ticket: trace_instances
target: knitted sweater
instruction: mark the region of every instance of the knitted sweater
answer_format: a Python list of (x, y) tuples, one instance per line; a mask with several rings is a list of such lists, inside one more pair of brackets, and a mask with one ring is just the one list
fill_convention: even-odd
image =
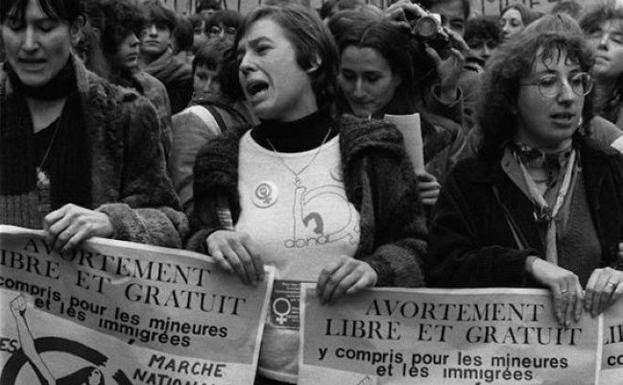
[[(394, 126), (386, 122), (362, 120), (345, 115), (339, 122), (342, 167), (346, 196), (360, 214), (360, 245), (354, 257), (368, 263), (378, 274), (377, 286), (424, 286), (424, 276), (420, 265), (426, 249), (426, 230), (424, 212), (420, 202), (413, 169), (406, 155), (401, 135)], [(193, 233), (187, 245), (189, 249), (206, 253), (205, 239), (212, 232), (226, 227), (219, 218), (216, 201), (227, 201), (235, 224), (241, 212), (238, 188), (238, 162), (239, 140), (247, 128), (232, 129), (208, 143), (198, 154), (194, 168), (195, 180), (194, 191), (195, 205), (192, 217)]]
[[(107, 214), (112, 222), (116, 239), (173, 247), (181, 247), (182, 240), (188, 229), (187, 219), (179, 210), (179, 202), (166, 171), (163, 152), (160, 142), (160, 132), (157, 113), (149, 101), (130, 90), (112, 85), (86, 69), (80, 60), (74, 59), (81, 106), (84, 116), (87, 144), (91, 157), (91, 194), (92, 208)], [(0, 196), (0, 223), (29, 227), (34, 223), (40, 224), (40, 218), (33, 218), (32, 215), (39, 215), (36, 208), (30, 207), (37, 202), (28, 199), (36, 194), (31, 193), (20, 196)], [(5, 73), (0, 70), (0, 95), (11, 99), (13, 91)], [(4, 117), (17, 111), (0, 111), (0, 122), (5, 121)]]

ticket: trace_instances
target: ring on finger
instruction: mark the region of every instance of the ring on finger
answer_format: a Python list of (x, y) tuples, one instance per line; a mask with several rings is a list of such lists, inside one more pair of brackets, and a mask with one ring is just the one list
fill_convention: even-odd
[(611, 281), (607, 281), (606, 286), (610, 286), (614, 289), (616, 288), (617, 284), (617, 283)]

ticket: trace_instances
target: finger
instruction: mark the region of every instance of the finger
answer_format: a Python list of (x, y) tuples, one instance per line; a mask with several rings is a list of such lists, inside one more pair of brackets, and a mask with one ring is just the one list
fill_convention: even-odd
[(608, 287), (606, 287), (608, 283), (608, 274), (599, 274), (595, 284), (593, 299), (591, 310), (591, 316), (595, 317), (599, 314), (601, 309), (609, 299), (612, 290)]
[(222, 252), (219, 250), (214, 250), (214, 251), (210, 253), (210, 255), (215, 261), (218, 265), (229, 273), (234, 273), (234, 269), (233, 268), (229, 262), (224, 256)]
[(427, 190), (429, 191), (424, 191), (420, 192), (420, 196), (423, 198), (434, 198), (438, 197), (439, 194), (439, 190)]
[(554, 315), (557, 320), (559, 324), (564, 325), (563, 309), (564, 311), (564, 301), (563, 294), (559, 286), (555, 284), (551, 289), (553, 298)]
[(264, 264), (259, 251), (259, 246), (253, 239), (249, 238), (243, 242), (243, 245), (246, 249), (248, 253), (252, 258), (251, 259), (254, 265), (255, 274), (256, 274), (255, 278), (258, 282), (262, 280), (264, 275)]
[(430, 173), (424, 172), (422, 173), (418, 173), (417, 176), (418, 181), (423, 183), (426, 182), (432, 182), (436, 180), (436, 178), (432, 175)]
[(574, 316), (574, 309), (577, 298), (577, 293), (574, 291), (569, 291), (565, 296), (564, 322), (564, 327), (569, 327)]
[(357, 270), (353, 270), (351, 273), (344, 276), (342, 278), (339, 282), (337, 282), (331, 294), (330, 294), (328, 302), (331, 304), (335, 303), (335, 301), (342, 297), (347, 291), (353, 285), (360, 279), (360, 274), (358, 274)]
[(59, 230), (61, 225), (67, 224), (67, 226), (56, 234), (54, 241), (53, 248), (59, 252), (63, 252), (68, 241), (78, 232), (79, 228), (80, 227), (68, 220), (66, 220), (67, 216), (54, 225), (53, 224), (53, 228), (58, 225)]
[[(62, 248), (62, 252), (67, 252), (72, 250), (78, 246), (86, 239), (90, 237), (89, 230), (88, 232), (88, 227), (82, 226), (76, 231), (78, 232), (69, 231), (70, 235), (73, 233)], [(70, 229), (71, 230), (71, 226)]]
[(607, 308), (613, 294), (617, 287), (616, 283), (606, 280), (602, 293), (600, 297), (599, 306), (597, 313), (597, 315), (602, 313)]
[(332, 274), (340, 268), (343, 262), (341, 259), (331, 263), (324, 268), (322, 270), (319, 276), (317, 286), (317, 295), (320, 299), (322, 304), (324, 300), (322, 295), (324, 291), (328, 281)]
[(442, 64), (442, 60), (438, 53), (432, 48), (427, 46), (425, 49), (426, 52), (433, 61), (434, 63), (437, 68)]
[(620, 282), (615, 288), (610, 298), (610, 302), (609, 300), (608, 306), (611, 306), (619, 300), (623, 294), (623, 286)]
[(375, 285), (377, 277), (371, 274), (363, 274), (356, 282), (347, 289), (346, 293), (350, 295), (361, 291)]
[(56, 250), (60, 250), (59, 242), (64, 243), (67, 239), (62, 239), (59, 241), (58, 238), (71, 224), (71, 219), (69, 215), (65, 215), (61, 217), (54, 217), (57, 219), (53, 222), (49, 222), (49, 226), (47, 230), (46, 240), (50, 245), (52, 249)]
[(231, 248), (229, 244), (224, 244), (220, 249), (223, 254), (224, 258), (228, 261), (234, 271), (245, 285), (250, 284), (246, 272), (240, 259), (233, 249)]
[(44, 218), (43, 221), (43, 226), (46, 231), (55, 223), (65, 216), (65, 214), (68, 208), (68, 205), (64, 205), (64, 206), (47, 214)]
[(220, 246), (214, 241), (209, 240), (209, 237), (206, 237), (205, 243), (207, 248), (208, 254), (218, 265), (229, 273), (233, 273), (234, 271), (231, 265), (225, 258), (223, 254), (220, 250)]
[(592, 314), (592, 309), (595, 298), (595, 286), (597, 282), (599, 275), (599, 271), (595, 270), (590, 276), (588, 282), (587, 280), (584, 302), (584, 307), (586, 311)]
[(248, 281), (250, 283), (256, 283), (257, 274), (255, 270), (255, 265), (253, 261), (253, 257), (249, 254), (247, 250), (239, 241), (234, 241), (229, 243), (235, 253), (237, 254), (240, 260)]
[(322, 291), (322, 297), (324, 302), (330, 302), (333, 293), (337, 285), (341, 282), (344, 277), (350, 273), (353, 269), (349, 261), (345, 261), (347, 262), (341, 264), (341, 266), (330, 275), (327, 280)]
[(583, 309), (583, 303), (584, 293), (582, 289), (579, 285), (576, 287), (577, 293), (576, 300), (574, 304), (574, 313), (573, 311), (574, 320), (576, 323), (580, 321)]
[(452, 48), (451, 50), (450, 48), (450, 53), (451, 57), (453, 57), (455, 61), (455, 66), (460, 67), (465, 63), (465, 56), (458, 50), (454, 48)]

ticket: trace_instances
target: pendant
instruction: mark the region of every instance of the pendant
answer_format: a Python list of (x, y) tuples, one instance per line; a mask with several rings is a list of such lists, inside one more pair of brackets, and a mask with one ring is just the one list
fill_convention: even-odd
[(39, 167), (37, 167), (37, 180), (36, 185), (38, 192), (39, 198), (38, 203), (39, 213), (43, 216), (47, 215), (51, 210), (50, 184), (49, 178), (46, 172)]
[(276, 186), (273, 182), (267, 181), (261, 181), (254, 189), (253, 198), (253, 202), (256, 207), (263, 208), (267, 208), (272, 206), (277, 200), (279, 194), (278, 190)]

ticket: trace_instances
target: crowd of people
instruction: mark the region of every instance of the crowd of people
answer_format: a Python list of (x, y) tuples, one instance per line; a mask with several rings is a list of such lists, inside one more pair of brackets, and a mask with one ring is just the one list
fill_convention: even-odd
[[(474, 16), (468, 0), (399, 0), (383, 10), (359, 0), (328, 0), (316, 11), (305, 1), (270, 0), (245, 15), (222, 8), (217, 0), (198, 1), (195, 15), (181, 17), (156, 0), (2, 0), (0, 8), (3, 65), (0, 71), (0, 223), (42, 230), (53, 249), (67, 251), (94, 236), (197, 251), (248, 285), (263, 279), (264, 265), (276, 266), (278, 280), (316, 281), (318, 298), (329, 305), (370, 287), (521, 287), (550, 289), (556, 320), (568, 327), (585, 313), (595, 317), (621, 298), (623, 287), (623, 9), (610, 2), (584, 9), (572, 0), (560, 1), (549, 14), (539, 14), (520, 4), (507, 7), (499, 16)], [(267, 323), (263, 335), (256, 385), (297, 383), (298, 331)], [(413, 164), (410, 144), (386, 115), (419, 116), (424, 165)], [(300, 260), (314, 261), (301, 270)]]

